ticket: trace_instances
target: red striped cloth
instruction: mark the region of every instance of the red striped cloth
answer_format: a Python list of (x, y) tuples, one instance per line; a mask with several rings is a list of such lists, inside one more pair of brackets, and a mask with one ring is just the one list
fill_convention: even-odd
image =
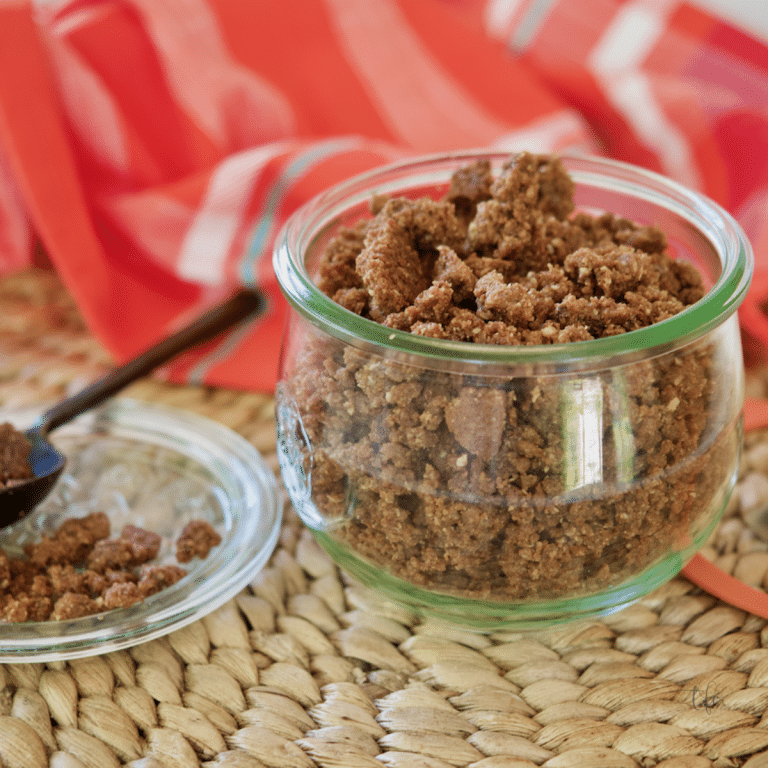
[(253, 327), (179, 361), (166, 371), (172, 378), (266, 390), (274, 386), (284, 306), (271, 270), (271, 246), (276, 230), (292, 210), (324, 187), (355, 173), (408, 154), (472, 147), (596, 152), (658, 170), (713, 197), (739, 218), (755, 245), (759, 276), (741, 315), (745, 329), (768, 346), (768, 322), (760, 309), (768, 291), (768, 47), (685, 2), (627, 0), (489, 0), (80, 0), (36, 9), (18, 0), (0, 0), (0, 275), (31, 262), (34, 239), (39, 237), (93, 330), (119, 360), (129, 357), (239, 284), (263, 286), (270, 308)]

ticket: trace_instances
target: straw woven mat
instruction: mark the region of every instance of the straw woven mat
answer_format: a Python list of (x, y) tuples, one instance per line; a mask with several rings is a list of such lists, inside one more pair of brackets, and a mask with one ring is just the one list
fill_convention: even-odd
[[(5, 768), (113, 768), (185, 768), (223, 766), (242, 768), (384, 768), (634, 767), (693, 768), (768, 765), (768, 622), (712, 599), (680, 577), (632, 607), (606, 619), (534, 635), (478, 635), (424, 621), (371, 595), (343, 577), (289, 514), (273, 561), (242, 594), (215, 613), (166, 637), (113, 653), (68, 662), (0, 664), (0, 764)], [(0, 282), (0, 407), (58, 399), (111, 368), (109, 358), (88, 335), (70, 300), (52, 274), (34, 269)], [(768, 496), (768, 437), (749, 434), (739, 489), (707, 553), (747, 583), (760, 586), (768, 570), (768, 548), (740, 524), (740, 509)], [(267, 396), (172, 385), (152, 380), (134, 385), (126, 394), (186, 408), (221, 421), (249, 438), (276, 469), (272, 402)], [(763, 389), (760, 379), (751, 378), (752, 395)]]

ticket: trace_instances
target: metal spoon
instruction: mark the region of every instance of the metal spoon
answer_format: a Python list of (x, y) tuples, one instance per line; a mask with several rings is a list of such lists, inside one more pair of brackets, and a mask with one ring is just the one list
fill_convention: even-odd
[(66, 465), (66, 457), (47, 441), (49, 432), (98, 405), (133, 382), (149, 373), (181, 352), (211, 339), (240, 321), (257, 312), (265, 304), (262, 295), (256, 291), (242, 290), (216, 308), (206, 313), (186, 327), (147, 350), (138, 357), (115, 370), (72, 397), (61, 402), (46, 412), (35, 426), (24, 433), (32, 445), (29, 460), (34, 476), (0, 489), (0, 528), (4, 528), (29, 514), (48, 494)]

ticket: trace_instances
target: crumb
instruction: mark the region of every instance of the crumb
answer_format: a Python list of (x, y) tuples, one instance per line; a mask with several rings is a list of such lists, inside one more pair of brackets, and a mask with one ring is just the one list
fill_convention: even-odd
[(86, 560), (87, 568), (98, 573), (103, 573), (108, 570), (120, 570), (128, 568), (134, 565), (134, 552), (130, 541), (118, 537), (118, 539), (107, 539), (97, 542)]
[(56, 621), (80, 618), (86, 616), (95, 614), (101, 612), (102, 608), (100, 603), (86, 595), (78, 593), (67, 592), (57, 600), (50, 615), (50, 619)]
[(133, 605), (141, 600), (142, 596), (137, 584), (131, 581), (113, 583), (106, 589), (103, 595), (103, 604), (105, 609), (109, 610), (117, 608), (124, 608)]
[(130, 543), (131, 550), (133, 554), (133, 563), (138, 565), (147, 562), (157, 556), (162, 542), (161, 537), (156, 533), (139, 528), (132, 525), (126, 525), (122, 530), (120, 538)]
[(184, 527), (176, 543), (176, 558), (179, 563), (187, 563), (195, 557), (205, 558), (213, 547), (221, 543), (221, 537), (207, 521), (201, 520), (193, 520)]
[(95, 512), (81, 518), (70, 518), (64, 521), (55, 532), (54, 539), (67, 550), (70, 562), (78, 562), (86, 558), (97, 541), (104, 539), (109, 536), (110, 528), (109, 520), (106, 514), (102, 512)]
[(137, 587), (140, 593), (144, 597), (154, 594), (177, 582), (187, 574), (187, 570), (175, 565), (170, 565), (162, 566), (154, 565), (152, 566), (144, 566), (141, 572)]

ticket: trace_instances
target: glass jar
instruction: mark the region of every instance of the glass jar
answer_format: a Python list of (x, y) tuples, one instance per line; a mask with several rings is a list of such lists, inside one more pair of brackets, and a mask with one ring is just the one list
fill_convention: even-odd
[(672, 578), (709, 537), (728, 501), (738, 471), (743, 397), (743, 364), (736, 310), (747, 291), (752, 271), (751, 248), (737, 223), (715, 203), (661, 176), (626, 164), (589, 157), (563, 157), (562, 161), (574, 181), (576, 209), (591, 214), (610, 212), (642, 225), (655, 225), (666, 234), (670, 256), (695, 264), (705, 283), (707, 295), (678, 314), (645, 328), (610, 337), (560, 344), (525, 346), (478, 344), (421, 336), (387, 327), (349, 312), (320, 291), (314, 283), (324, 249), (341, 228), (370, 217), (369, 204), (375, 195), (442, 198), (454, 172), (482, 158), (490, 159), (495, 176), (509, 155), (462, 153), (413, 159), (358, 176), (323, 193), (291, 216), (278, 239), (274, 256), (275, 272), (290, 306), (276, 398), (279, 454), (283, 479), (296, 510), (334, 560), (354, 578), (413, 610), (479, 630), (528, 629), (617, 610)]

